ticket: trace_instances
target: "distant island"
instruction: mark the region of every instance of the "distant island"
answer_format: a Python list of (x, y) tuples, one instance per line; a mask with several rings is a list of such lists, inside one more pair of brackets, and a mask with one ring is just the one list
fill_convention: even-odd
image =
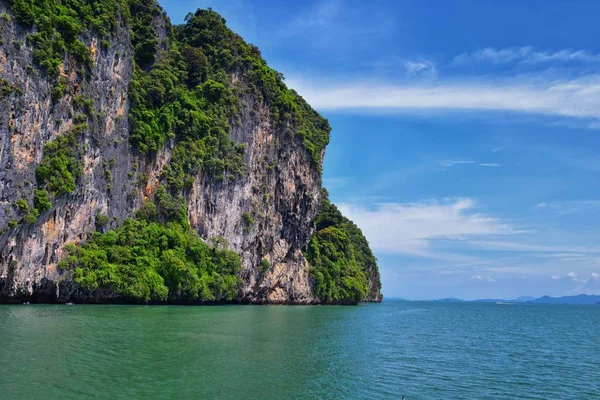
[(556, 298), (548, 296), (544, 296), (533, 301), (531, 303), (546, 304), (600, 304), (600, 295), (591, 295), (581, 294), (574, 296), (568, 296)]
[[(467, 300), (451, 297), (432, 300), (427, 300), (433, 302), (458, 303), (458, 302), (481, 303), (497, 303), (540, 304), (560, 304), (583, 305), (593, 305), (600, 304), (600, 295), (596, 295), (578, 294), (580, 295), (571, 296), (555, 297), (545, 296), (538, 298), (530, 296), (523, 296), (513, 299), (487, 299)], [(411, 301), (401, 298), (393, 297), (389, 297), (388, 300), (394, 300)]]

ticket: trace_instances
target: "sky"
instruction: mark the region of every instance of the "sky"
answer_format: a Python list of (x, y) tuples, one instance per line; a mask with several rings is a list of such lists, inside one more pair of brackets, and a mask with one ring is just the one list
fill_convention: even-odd
[(545, 1), (542, 8), (538, 0), (475, 1), (393, 0), (313, 0), (284, 2), (277, 0), (160, 0), (174, 23), (181, 23), (187, 12), (212, 6), (247, 41), (257, 45), (270, 66), (283, 73), (287, 83), (329, 120), (333, 134), (325, 156), (323, 180), (333, 202), (361, 228), (379, 261), (384, 296), (418, 300), (451, 297), (467, 299), (549, 295), (600, 294), (600, 49), (597, 1)]

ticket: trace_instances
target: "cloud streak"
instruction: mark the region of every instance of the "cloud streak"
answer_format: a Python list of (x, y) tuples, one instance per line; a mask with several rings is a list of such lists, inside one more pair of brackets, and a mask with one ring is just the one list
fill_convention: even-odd
[(425, 60), (413, 61), (406, 60), (401, 63), (406, 71), (412, 74), (423, 74), (436, 75), (437, 71), (435, 64), (429, 61)]
[(528, 46), (524, 47), (517, 47), (500, 49), (490, 48), (486, 48), (470, 53), (463, 53), (455, 57), (453, 63), (460, 65), (476, 62), (490, 62), (496, 64), (502, 64), (514, 62), (532, 64), (559, 62), (600, 63), (600, 54), (591, 53), (587, 51), (581, 50), (564, 49), (557, 51), (541, 51)]
[(515, 112), (550, 116), (584, 118), (600, 121), (600, 75), (586, 77), (569, 80), (548, 80), (529, 78), (506, 80), (485, 81), (470, 79), (460, 81), (416, 84), (410, 83), (361, 83), (354, 81), (338, 83), (333, 81), (321, 82), (312, 81), (308, 82), (290, 80), (290, 86), (293, 87), (315, 107), (322, 110), (382, 109), (393, 110), (446, 110)]
[[(556, 252), (581, 254), (600, 254), (600, 246), (576, 245), (551, 245), (519, 242), (503, 241), (477, 240), (470, 240), (467, 245), (476, 248), (507, 252), (549, 253), (556, 253)], [(554, 255), (550, 256), (554, 258), (558, 258)]]
[(495, 282), (495, 279), (489, 276), (484, 276), (477, 274), (472, 276), (472, 279), (479, 280), (481, 281), (482, 280), (490, 282)]
[(498, 167), (501, 165), (497, 163), (481, 163), (477, 165), (484, 167), (488, 167), (493, 168)]
[(592, 274), (588, 277), (578, 276), (575, 272), (568, 272), (565, 276), (561, 276), (555, 275), (551, 276), (552, 281), (553, 280), (559, 280), (564, 279), (569, 280), (573, 282), (583, 283), (583, 284), (600, 280), (600, 275), (597, 273), (590, 273)]
[(588, 213), (594, 210), (600, 210), (600, 200), (596, 199), (591, 200), (563, 201), (540, 202), (535, 205), (534, 209), (539, 212), (551, 212), (560, 215), (569, 215), (581, 213)]
[(444, 160), (439, 163), (440, 167), (442, 167), (446, 168), (455, 166), (460, 165), (469, 165), (476, 164), (476, 162), (472, 160)]
[(497, 163), (479, 163), (475, 161), (471, 160), (441, 160), (438, 165), (440, 170), (445, 170), (449, 169), (453, 167), (467, 165), (474, 165), (482, 167), (493, 168), (501, 166)]

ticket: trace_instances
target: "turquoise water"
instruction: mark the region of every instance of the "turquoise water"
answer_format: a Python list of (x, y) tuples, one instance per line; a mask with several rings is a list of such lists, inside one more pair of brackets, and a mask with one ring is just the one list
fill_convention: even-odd
[(318, 399), (398, 399), (405, 393), (407, 400), (426, 399), (600, 399), (600, 306), (570, 306), (463, 304), (388, 301), (381, 304), (367, 304), (354, 307), (332, 306), (240, 306), (206, 307), (162, 306), (66, 306), (56, 305), (0, 306), (0, 399), (137, 399)]

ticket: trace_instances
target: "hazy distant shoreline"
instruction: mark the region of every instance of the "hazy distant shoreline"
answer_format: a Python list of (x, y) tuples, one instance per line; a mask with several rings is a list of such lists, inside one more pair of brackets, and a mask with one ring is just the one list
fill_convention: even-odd
[[(426, 300), (420, 300), (418, 301), (436, 302), (459, 303), (490, 303), (513, 304), (561, 304), (584, 305), (600, 305), (600, 295), (593, 295), (582, 294), (574, 296), (552, 297), (548, 296), (544, 296), (537, 298), (528, 296), (524, 296), (514, 299), (487, 299), (465, 300), (457, 298), (446, 298)], [(386, 297), (385, 300), (408, 301), (414, 301), (398, 297)]]

